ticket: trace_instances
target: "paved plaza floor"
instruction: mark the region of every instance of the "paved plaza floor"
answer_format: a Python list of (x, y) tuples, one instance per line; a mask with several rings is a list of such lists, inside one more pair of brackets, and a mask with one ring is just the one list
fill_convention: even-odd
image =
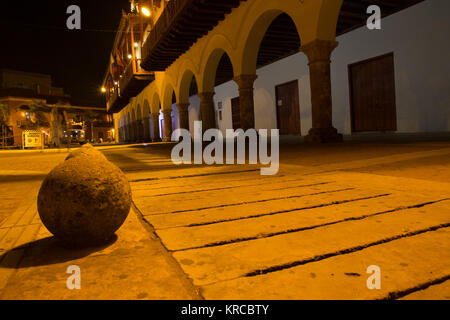
[[(80, 250), (64, 249), (41, 224), (36, 207), (37, 191), (46, 174), (67, 155), (67, 150), (59, 152), (0, 152), (0, 299), (450, 299), (450, 143), (444, 141), (412, 142), (408, 141), (386, 142), (367, 141), (325, 145), (307, 145), (294, 142), (281, 145), (279, 174), (271, 176), (262, 176), (258, 165), (175, 166), (170, 159), (171, 144), (100, 147), (106, 157), (121, 168), (129, 179), (133, 194), (133, 206), (128, 218), (112, 243), (99, 247)], [(70, 290), (66, 288), (67, 268), (72, 264), (81, 268), (81, 290)], [(368, 266), (379, 266), (381, 289), (368, 289)]]

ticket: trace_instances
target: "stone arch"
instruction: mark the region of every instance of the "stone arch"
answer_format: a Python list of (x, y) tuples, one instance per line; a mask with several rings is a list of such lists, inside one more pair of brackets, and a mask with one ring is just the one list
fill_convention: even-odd
[(135, 110), (133, 107), (131, 110), (131, 131), (130, 129), (131, 137), (131, 141), (134, 142), (136, 141), (137, 137), (137, 130), (136, 115)]
[(226, 54), (230, 60), (234, 71), (236, 75), (237, 65), (237, 60), (235, 56), (235, 51), (232, 46), (229, 40), (225, 36), (221, 35), (215, 35), (209, 42), (203, 54), (201, 59), (204, 63), (200, 75), (197, 79), (198, 83), (199, 92), (214, 92), (216, 74), (219, 63), (224, 54)]
[(136, 111), (136, 140), (140, 142), (144, 140), (143, 134), (144, 134), (143, 122), (142, 117), (142, 113), (140, 104), (137, 104)]
[(129, 142), (132, 140), (131, 133), (132, 130), (131, 119), (130, 113), (129, 110), (126, 116), (126, 141)]
[[(248, 75), (252, 74), (256, 74), (258, 55), (262, 41), (273, 21), (283, 13), (287, 14), (292, 20), (296, 24), (292, 17), (288, 13), (278, 9), (271, 9), (264, 12), (254, 21), (252, 26), (244, 39), (241, 58), (241, 62), (239, 65), (243, 67), (238, 73)], [(300, 33), (297, 24), (297, 32), (300, 36)]]
[(120, 112), (119, 117), (118, 124), (118, 128), (119, 142), (123, 142), (125, 140), (124, 137), (124, 131), (123, 116)]
[(147, 99), (144, 98), (143, 105), (142, 113), (143, 115), (142, 122), (143, 120), (143, 137), (144, 141), (150, 141), (152, 136), (152, 125), (150, 122), (151, 115), (150, 114), (150, 105)]
[(173, 95), (175, 92), (176, 100), (178, 100), (177, 93), (175, 89), (176, 88), (171, 80), (168, 75), (165, 75), (165, 78), (161, 89), (161, 108), (162, 110), (169, 109), (172, 107), (173, 101)]
[(185, 69), (180, 76), (178, 92), (178, 96), (177, 107), (179, 122), (179, 128), (190, 130), (189, 119), (189, 107), (190, 105), (191, 87), (194, 80), (197, 88), (197, 95), (198, 93), (198, 76), (190, 69)]
[(178, 92), (178, 101), (176, 102), (183, 104), (189, 104), (190, 88), (193, 78), (196, 82), (198, 87), (198, 82), (197, 78), (198, 78), (194, 72), (189, 69), (185, 69), (182, 75), (181, 75)]
[(150, 109), (152, 114), (157, 113), (159, 113), (161, 108), (161, 100), (158, 93), (156, 92), (154, 92), (151, 98), (151, 100)]
[(175, 96), (175, 101), (177, 100), (175, 87), (172, 85), (171, 81), (166, 78), (165, 82), (162, 89), (162, 110), (164, 118), (164, 133), (163, 131), (165, 141), (170, 141), (173, 129), (172, 121), (174, 96)]
[(152, 141), (155, 142), (161, 141), (160, 127), (160, 123), (159, 118), (160, 120), (161, 101), (158, 93), (155, 91), (151, 99), (151, 103), (150, 107), (152, 119), (153, 134), (152, 135)]
[(258, 53), (260, 44), (266, 32), (270, 25), (280, 14), (285, 13), (291, 18), (295, 25), (301, 40), (305, 44), (316, 39), (329, 40), (334, 40), (336, 35), (336, 28), (340, 10), (343, 0), (332, 1), (320, 0), (311, 1), (299, 4), (299, 0), (285, 0), (281, 1), (269, 0), (259, 0), (254, 2), (249, 6), (246, 16), (242, 19), (243, 23), (238, 30), (249, 30), (243, 33), (238, 38), (238, 43), (243, 45), (238, 49), (241, 55), (239, 62), (236, 66), (239, 74), (254, 74), (256, 70), (256, 60)]

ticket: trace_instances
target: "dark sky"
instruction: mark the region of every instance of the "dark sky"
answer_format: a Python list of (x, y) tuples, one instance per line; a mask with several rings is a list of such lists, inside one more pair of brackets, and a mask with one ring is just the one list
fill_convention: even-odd
[[(122, 9), (129, 10), (129, 0), (2, 0), (0, 6), (0, 67), (23, 71), (42, 73), (51, 75), (53, 79), (53, 86), (64, 88), (65, 92), (71, 94), (73, 105), (105, 106), (104, 99), (99, 91), (106, 69), (115, 34), (113, 30), (117, 29), (120, 20)], [(78, 5), (81, 9), (81, 30), (67, 30), (66, 21), (69, 16), (66, 11), (69, 5)]]

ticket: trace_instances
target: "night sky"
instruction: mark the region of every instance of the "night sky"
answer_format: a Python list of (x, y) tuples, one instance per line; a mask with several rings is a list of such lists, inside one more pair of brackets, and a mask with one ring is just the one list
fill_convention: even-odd
[[(0, 39), (0, 67), (17, 70), (49, 74), (53, 77), (53, 87), (63, 87), (66, 93), (71, 94), (73, 105), (83, 105), (105, 107), (104, 99), (100, 92), (101, 85), (107, 66), (115, 35), (114, 30), (118, 28), (121, 16), (122, 9), (129, 10), (129, 0), (31, 0), (2, 0), (0, 6), (0, 24), (1, 28)], [(66, 11), (69, 5), (78, 5), (81, 9), (81, 30), (69, 30), (66, 26), (66, 21), (69, 16)]]

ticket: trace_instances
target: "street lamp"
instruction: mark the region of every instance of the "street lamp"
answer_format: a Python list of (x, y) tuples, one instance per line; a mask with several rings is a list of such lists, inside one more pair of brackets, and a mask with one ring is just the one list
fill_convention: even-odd
[(142, 10), (142, 12), (145, 16), (150, 17), (151, 13), (149, 9), (145, 7), (142, 7), (141, 12)]

